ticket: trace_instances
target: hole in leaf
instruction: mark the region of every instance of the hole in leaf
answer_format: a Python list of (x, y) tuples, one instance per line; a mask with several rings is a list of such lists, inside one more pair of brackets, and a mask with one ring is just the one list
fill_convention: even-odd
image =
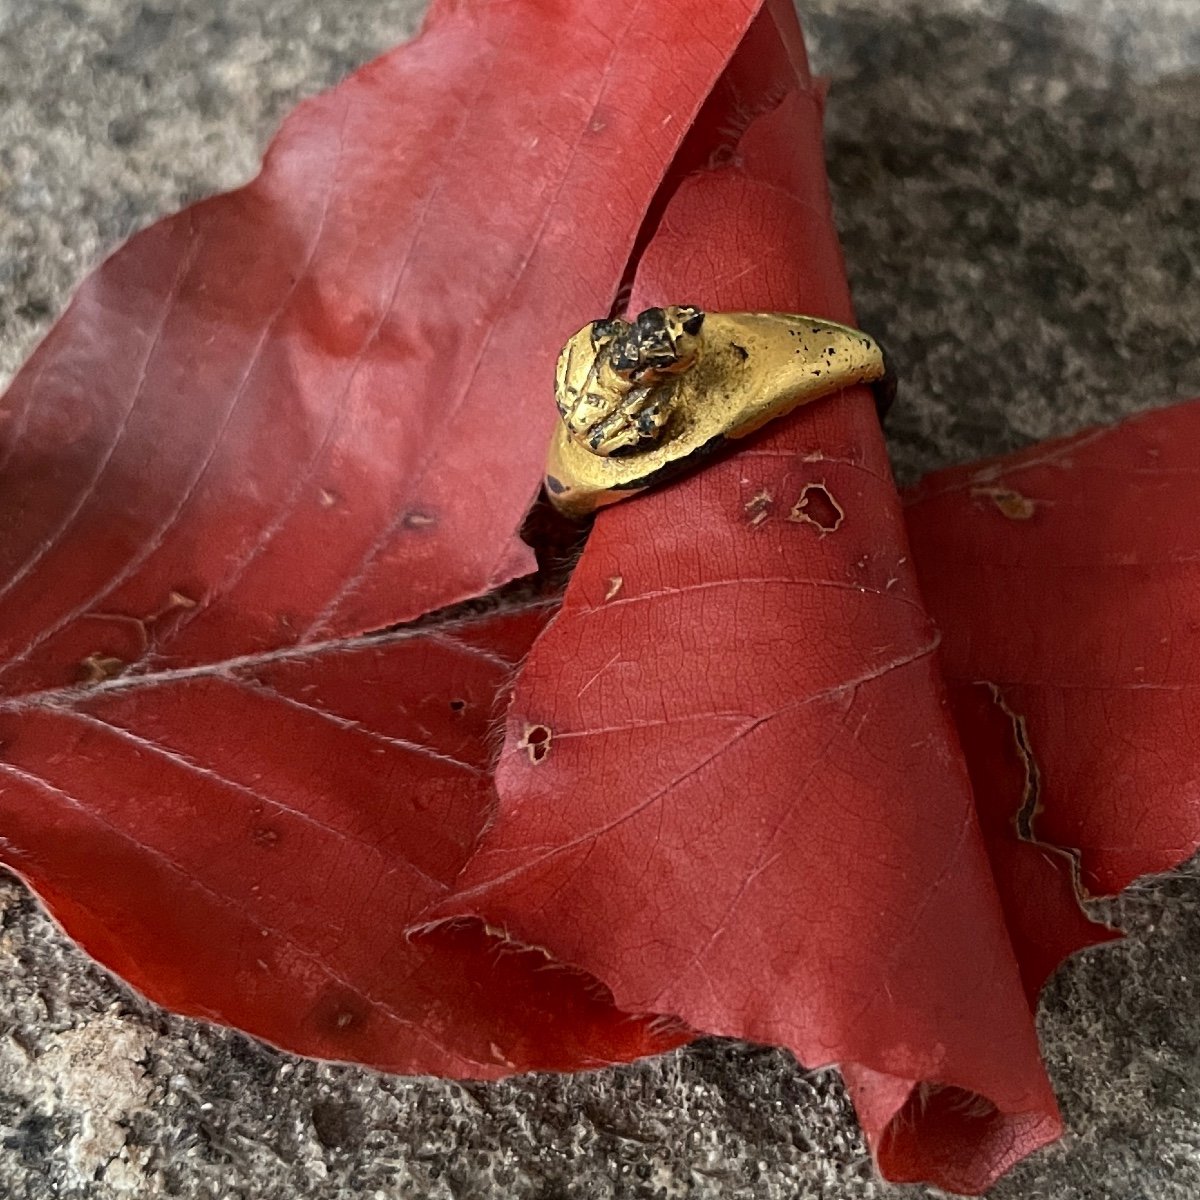
[(816, 527), (822, 536), (836, 531), (840, 526), (845, 516), (845, 512), (823, 483), (810, 483), (805, 485), (799, 497), (788, 516), (789, 521), (808, 524)]
[(534, 725), (526, 728), (523, 738), (518, 744), (527, 751), (531, 762), (540, 763), (545, 757), (549, 750), (552, 739), (551, 729), (543, 725)]

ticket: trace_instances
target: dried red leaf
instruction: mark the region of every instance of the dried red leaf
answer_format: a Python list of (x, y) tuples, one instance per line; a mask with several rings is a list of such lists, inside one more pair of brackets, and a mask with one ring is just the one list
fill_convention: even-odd
[[(406, 1070), (481, 1077), (624, 1060), (680, 1043), (695, 1028), (788, 1045), (808, 1064), (840, 1062), (884, 1173), (974, 1192), (1060, 1128), (1034, 1039), (1029, 1002), (1066, 952), (1111, 936), (1078, 909), (1072, 848), (1080, 848), (1087, 886), (1105, 891), (1180, 861), (1200, 842), (1185, 756), (1191, 627), (1188, 445), (1200, 408), (1179, 410), (927, 482), (908, 510), (924, 583), (946, 638), (952, 708), (947, 708), (870, 397), (861, 391), (803, 413), (702, 475), (599, 517), (559, 618), (537, 643), (508, 721), (500, 816), (479, 856), (471, 857), (494, 803), (489, 740), (496, 702), (547, 616), (541, 605), (364, 638), (353, 636), (492, 589), (532, 565), (516, 533), (539, 475), (550, 406), (544, 367), (567, 332), (608, 307), (634, 257), (633, 301), (796, 309), (851, 319), (820, 163), (819, 99), (789, 3), (773, 0), (717, 80), (756, 3), (657, 10), (649, 27), (639, 4), (443, 3), (423, 36), (294, 114), (251, 187), (192, 208), (138, 236), (91, 279), (6, 397), (0, 530), (0, 848), (86, 948), (156, 1000), (304, 1052)], [(430, 914), (481, 913), (511, 936), (469, 922), (426, 928)]]
[[(1026, 750), (1036, 772), (1036, 793), (1029, 807), (1026, 836), (1033, 845), (1078, 853), (1082, 885), (1089, 893), (1114, 894), (1139, 876), (1176, 867), (1200, 846), (1200, 810), (1197, 806), (1192, 695), (1200, 676), (1194, 632), (1200, 621), (1200, 536), (1194, 516), (1198, 491), (1194, 448), (1200, 436), (1200, 403), (1154, 411), (1109, 429), (1092, 430), (1000, 459), (936, 473), (908, 496), (908, 520), (928, 606), (945, 632), (943, 660), (968, 744), (980, 739), (996, 705), (1021, 723)], [(1023, 898), (1024, 921), (1052, 926), (1071, 919), (1069, 899), (1035, 918), (1036, 894)], [(1017, 523), (993, 499), (998, 490), (1022, 498), (1032, 513)], [(1070, 861), (1059, 854), (1059, 873), (1070, 875)], [(1012, 793), (994, 773), (996, 791)]]
[(0, 849), (80, 942), (146, 993), (175, 1009), (229, 1022), (297, 1051), (409, 1070), (487, 1076), (540, 1066), (577, 1067), (644, 1054), (680, 1041), (680, 1032), (618, 1014), (595, 985), (473, 930), (443, 931), (436, 942), (411, 942), (404, 926), (446, 891), (493, 804), (487, 733), (492, 704), (531, 635), (527, 616), (349, 642), (345, 636), (399, 622), (495, 587), (533, 564), (516, 532), (537, 486), (553, 410), (546, 365), (572, 329), (612, 304), (645, 213), (678, 144), (757, 8), (755, 0), (659, 11), (649, 26), (640, 0), (586, 4), (441, 2), (420, 38), (296, 110), (274, 142), (256, 182), (167, 219), (136, 237), (91, 277), (7, 393), (0, 447)]
[(546, 395), (546, 367), (567, 335), (611, 303), (647, 209), (676, 148), (756, 9), (757, 0), (659, 12), (648, 28), (640, 0), (600, 4), (443, 2), (435, 6), (421, 37), (299, 108), (282, 127), (254, 184), (194, 206), (135, 237), (88, 280), (6, 396), (0, 517), (0, 685), (10, 692), (71, 682), (95, 653), (129, 663), (147, 653), (180, 666), (386, 626), (487, 591), (534, 566), (516, 533), (538, 486), (554, 410)]
[(195, 669), (162, 670), (24, 698), (0, 711), (0, 813), (4, 861), (33, 884), (56, 917), (89, 952), (151, 998), (179, 1012), (228, 1023), (296, 1051), (402, 1071), (488, 1078), (534, 1067), (569, 1069), (650, 1053), (680, 1041), (677, 1031), (617, 1014), (595, 983), (546, 967), (545, 956), (504, 945), (479, 929), (444, 930), (433, 943), (413, 943), (405, 926), (446, 893), (469, 855), (492, 804), (490, 732), (496, 700), (547, 612), (535, 607), (467, 623), (317, 645)]
[[(472, 912), (604, 980), (622, 1008), (675, 1014), (703, 1031), (789, 1045), (806, 1064), (842, 1063), (884, 1173), (974, 1193), (1060, 1128), (972, 802), (970, 786), (934, 661), (937, 638), (920, 601), (872, 398), (862, 389), (783, 421), (759, 442), (682, 483), (599, 515), (560, 614), (538, 641), (519, 680), (498, 775), (501, 811), (446, 911)], [(819, 92), (809, 79), (789, 4), (770, 5), (776, 71), (757, 77), (757, 115), (740, 138), (734, 156), (682, 182), (641, 262), (631, 304), (685, 302), (716, 308), (775, 308), (849, 319), (851, 311), (822, 171)], [(548, 730), (546, 753), (533, 757), (521, 746), (530, 729)]]

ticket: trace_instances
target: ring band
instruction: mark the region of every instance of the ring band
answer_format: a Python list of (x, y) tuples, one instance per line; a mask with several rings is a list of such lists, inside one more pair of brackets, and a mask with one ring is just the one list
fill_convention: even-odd
[(562, 513), (575, 518), (636, 494), (696, 466), (730, 440), (744, 437), (795, 408), (860, 383), (876, 384), (880, 400), (886, 404), (889, 379), (880, 346), (863, 331), (813, 317), (778, 313), (705, 313), (691, 305), (647, 309), (633, 321), (603, 320), (586, 325), (566, 343), (557, 363), (556, 400), (561, 418), (551, 441), (545, 483), (548, 498)]

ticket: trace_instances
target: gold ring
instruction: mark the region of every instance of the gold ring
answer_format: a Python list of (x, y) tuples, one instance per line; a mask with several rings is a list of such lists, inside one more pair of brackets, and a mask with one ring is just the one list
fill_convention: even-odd
[(631, 322), (613, 319), (590, 322), (566, 343), (557, 362), (556, 401), (562, 420), (553, 432), (544, 486), (556, 509), (578, 518), (674, 477), (700, 463), (731, 440), (744, 437), (797, 407), (862, 382), (885, 386), (888, 380), (883, 354), (875, 340), (858, 329), (808, 316), (777, 313), (705, 313), (691, 305), (647, 309)]

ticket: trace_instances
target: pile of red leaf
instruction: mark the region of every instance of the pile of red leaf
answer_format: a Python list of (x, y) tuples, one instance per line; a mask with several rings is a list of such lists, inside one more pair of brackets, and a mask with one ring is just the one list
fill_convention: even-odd
[[(197, 205), (137, 236), (87, 281), (0, 405), (0, 852), (88, 951), (160, 1004), (239, 1027), (293, 1051), (403, 1071), (479, 1078), (625, 1062), (708, 1032), (787, 1046), (807, 1065), (840, 1064), (884, 1174), (975, 1193), (1062, 1128), (1037, 1047), (1032, 1012), (1041, 985), (1067, 953), (1111, 937), (1078, 903), (1186, 859), (1200, 840), (1190, 701), (1200, 675), (1198, 474), (1186, 450), (1200, 434), (1200, 407), (1182, 407), (925, 481), (901, 506), (869, 395), (858, 391), (803, 411), (700, 475), (599, 515), (566, 590), (505, 584), (536, 569), (519, 531), (536, 493), (551, 423), (553, 357), (565, 337), (618, 301), (777, 309), (853, 319), (821, 166), (821, 101), (788, 0), (654, 7), (639, 0), (439, 0), (421, 36), (292, 114), (251, 186)], [(462, 600), (500, 593), (465, 616)]]

